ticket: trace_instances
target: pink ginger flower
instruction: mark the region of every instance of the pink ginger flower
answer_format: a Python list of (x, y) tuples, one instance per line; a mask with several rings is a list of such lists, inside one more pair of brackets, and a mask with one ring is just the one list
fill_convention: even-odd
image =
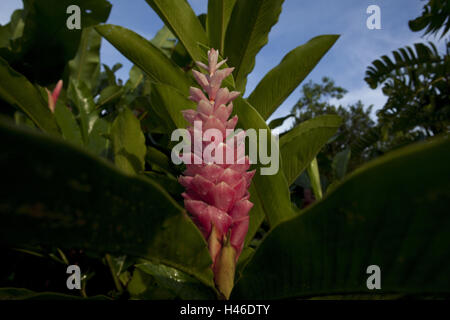
[[(253, 205), (249, 200), (250, 196), (248, 190), (255, 171), (248, 171), (250, 167), (250, 160), (245, 154), (245, 146), (244, 142), (245, 132), (240, 131), (237, 135), (234, 131), (238, 120), (237, 116), (230, 118), (233, 108), (232, 101), (238, 97), (240, 93), (235, 91), (231, 92), (226, 88), (221, 88), (222, 81), (231, 74), (234, 68), (219, 69), (227, 60), (217, 63), (219, 52), (213, 49), (208, 52), (208, 65), (197, 62), (198, 67), (206, 70), (207, 74), (193, 70), (194, 77), (203, 89), (191, 87), (189, 99), (197, 103), (197, 110), (184, 110), (183, 114), (186, 120), (193, 125), (187, 128), (193, 138), (196, 129), (194, 125), (194, 121), (200, 121), (202, 130), (213, 129), (219, 130), (223, 137), (223, 141), (200, 141), (203, 150), (213, 143), (218, 148), (223, 148), (223, 161), (211, 162), (211, 159), (204, 159), (202, 152), (194, 147), (195, 142), (193, 141), (189, 157), (198, 161), (191, 164), (186, 164), (186, 170), (178, 181), (187, 189), (183, 194), (185, 207), (207, 241), (213, 262), (212, 266), (218, 288), (225, 286), (218, 283), (223, 281), (218, 278), (234, 276), (234, 266), (242, 250), (249, 223), (249, 212)], [(231, 252), (232, 260), (232, 276), (224, 274), (224, 265), (230, 265), (230, 261), (225, 262), (223, 257), (224, 251)], [(234, 161), (226, 161), (227, 154), (233, 155)], [(230, 147), (230, 139), (235, 141)], [(225, 296), (229, 296), (229, 292), (224, 292)], [(225, 288), (222, 292), (232, 290)], [(231, 131), (234, 135), (227, 134)]]
[(63, 80), (59, 80), (54, 89), (53, 92), (50, 92), (50, 91), (46, 89), (48, 96), (48, 106), (52, 113), (54, 113), (56, 104), (60, 93), (63, 86)]
[(53, 91), (51, 92), (47, 89), (46, 89), (48, 96), (48, 106), (52, 113), (54, 113), (56, 104), (62, 88), (63, 86), (63, 80), (59, 80), (56, 85)]

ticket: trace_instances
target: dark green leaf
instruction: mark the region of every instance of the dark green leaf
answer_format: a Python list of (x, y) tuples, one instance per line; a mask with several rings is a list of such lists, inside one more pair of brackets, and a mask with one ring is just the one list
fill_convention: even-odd
[(237, 1), (232, 12), (226, 35), (225, 46), (225, 56), (229, 58), (229, 64), (235, 68), (233, 73), (236, 84), (236, 88), (240, 91), (244, 93), (248, 74), (253, 70), (255, 62), (256, 55), (260, 50), (268, 41), (268, 35), (272, 27), (276, 23), (281, 12), (283, 0), (249, 0), (247, 1)]
[(126, 175), (108, 163), (60, 140), (16, 127), (2, 122), (0, 126), (0, 135), (3, 146), (0, 166), (3, 170), (0, 188), (9, 192), (0, 194), (0, 245), (13, 246), (40, 244), (53, 245), (60, 248), (81, 248), (91, 252), (134, 255), (175, 267), (195, 277), (207, 285), (213, 286), (212, 280), (211, 261), (205, 240), (198, 229), (184, 211), (161, 187), (147, 179)]
[(160, 30), (158, 32), (155, 36), (150, 42), (156, 47), (160, 49), (168, 58), (170, 58), (173, 50), (174, 50), (176, 43), (176, 38), (167, 26), (162, 26), (164, 27)]
[(55, 106), (55, 111), (54, 115), (58, 125), (61, 130), (64, 139), (78, 145), (83, 145), (83, 141), (81, 133), (80, 128), (71, 110), (59, 99)]
[[(131, 295), (136, 298), (157, 299), (172, 299), (176, 298), (189, 300), (196, 299), (215, 299), (215, 292), (194, 278), (179, 270), (160, 264), (156, 264), (149, 262), (143, 262), (136, 265), (137, 269), (131, 282), (129, 290)], [(140, 281), (137, 281), (136, 277), (140, 278)]]
[(120, 86), (114, 85), (112, 85), (105, 88), (101, 91), (100, 96), (97, 102), (97, 108), (99, 108), (111, 103), (117, 102), (121, 97), (124, 92), (124, 88)]
[(0, 26), (0, 48), (7, 48), (11, 51), (11, 43), (16, 39), (22, 36), (23, 32), (24, 24), (24, 20), (23, 18), (24, 14), (22, 9), (18, 9), (20, 10), (15, 10), (11, 16), (10, 22), (6, 25)]
[(270, 129), (274, 129), (280, 126), (284, 123), (284, 121), (292, 117), (294, 117), (295, 116), (291, 114), (284, 117), (273, 119), (268, 125)]
[(88, 137), (98, 116), (93, 117), (96, 107), (92, 95), (90, 91), (84, 82), (78, 82), (73, 79), (70, 80), (68, 91), (68, 96), (73, 103), (76, 107), (80, 118), (83, 140), (87, 145)]
[(96, 26), (97, 31), (121, 52), (125, 56), (145, 72), (148, 74), (152, 81), (169, 85), (182, 91), (187, 93), (189, 90), (189, 82), (182, 70), (163, 54), (161, 51), (148, 41), (132, 31), (119, 26), (109, 25)]
[(112, 125), (110, 135), (114, 152), (114, 162), (120, 169), (129, 174), (139, 174), (144, 170), (145, 164), (146, 147), (145, 142), (145, 138), (142, 132), (139, 121), (129, 109), (125, 108), (115, 119)]
[(164, 174), (151, 171), (145, 171), (144, 173), (147, 178), (153, 181), (158, 184), (162, 187), (170, 194), (175, 197), (176, 196), (178, 197), (185, 191), (183, 187), (179, 184), (178, 180), (173, 177), (170, 177)]
[(184, 118), (181, 111), (185, 109), (195, 109), (195, 103), (190, 100), (186, 96), (169, 86), (161, 84), (155, 84), (152, 86), (151, 99), (152, 110), (157, 114), (159, 118), (164, 119), (166, 126), (166, 133), (171, 134), (174, 129), (179, 128), (187, 128), (188, 122)]
[(226, 32), (233, 8), (237, 0), (209, 0), (208, 3), (207, 28), (207, 32), (211, 47), (214, 48), (220, 52), (223, 52), (224, 48), (224, 44)]
[[(325, 198), (307, 209), (303, 214), (281, 224), (270, 232), (256, 251), (251, 262), (247, 266), (231, 297), (242, 299), (276, 299), (311, 296), (361, 293), (366, 294), (425, 293), (434, 294), (450, 292), (450, 258), (450, 217), (448, 210), (450, 202), (450, 180), (442, 177), (450, 176), (450, 140), (438, 140), (408, 147), (379, 158), (356, 171), (346, 178), (344, 182)], [(372, 265), (380, 266), (381, 273), (381, 289), (370, 291), (367, 287), (368, 274), (366, 269)]]
[(148, 148), (147, 146), (147, 151), (146, 160), (153, 166), (151, 167), (155, 166), (159, 169), (161, 169), (167, 172), (171, 172), (170, 165), (170, 159), (164, 153), (153, 147), (149, 146)]
[[(276, 164), (262, 165), (259, 161), (255, 167), (257, 170), (252, 183), (250, 191), (251, 196), (250, 201), (254, 203), (255, 205), (250, 212), (250, 223), (247, 241), (251, 239), (264, 218), (266, 216), (272, 228), (282, 221), (293, 217), (295, 214), (291, 207), (288, 185), (281, 169), (281, 163), (279, 163), (278, 171), (272, 175), (261, 175), (261, 168), (270, 166)], [(239, 98), (234, 101), (234, 112), (238, 115), (239, 119), (237, 128), (248, 129), (256, 129), (259, 142), (259, 129), (265, 129), (269, 135), (268, 139), (267, 150), (271, 149), (271, 144), (278, 143), (272, 135), (267, 125), (254, 108), (245, 99)], [(258, 144), (258, 152), (260, 147)]]
[(307, 172), (310, 179), (311, 186), (313, 190), (314, 194), (316, 200), (320, 200), (323, 196), (319, 170), (317, 160), (315, 157), (309, 164), (307, 167)]
[(341, 124), (341, 118), (334, 115), (325, 115), (303, 122), (287, 133), (280, 138), (280, 150), (283, 162), (283, 170), (289, 185), (293, 183), (305, 168), (308, 166), (328, 140), (334, 135)]
[(100, 55), (101, 37), (92, 26), (88, 28), (83, 28), (79, 47), (75, 58), (70, 61), (69, 62), (70, 77), (77, 82), (83, 81), (91, 92), (97, 84), (100, 72)]
[(348, 162), (349, 162), (351, 154), (351, 150), (348, 148), (344, 150), (336, 154), (337, 155), (333, 158), (332, 167), (334, 174), (335, 177), (339, 180), (341, 180), (345, 175), (347, 171)]
[(200, 61), (201, 56), (202, 54), (198, 47), (198, 43), (208, 45), (208, 39), (205, 31), (196, 15), (186, 0), (146, 0), (146, 1), (175, 35), (184, 46), (194, 61)]
[(0, 98), (7, 102), (9, 104), (18, 108), (28, 115), (29, 118), (41, 129), (50, 133), (58, 133), (58, 128), (54, 117), (38, 89), (31, 84), (26, 78), (11, 68), (6, 61), (0, 58)]
[[(74, 58), (79, 46), (82, 30), (75, 29), (71, 30), (67, 27), (66, 23), (69, 16), (66, 11), (69, 6), (75, 3), (71, 0), (26, 0), (24, 4), (23, 17), (24, 25), (22, 34), (13, 41), (10, 49), (0, 49), (0, 55), (6, 59), (13, 68), (25, 76), (31, 81), (46, 86), (56, 83), (61, 77), (68, 62)], [(111, 4), (105, 0), (79, 0), (75, 2), (81, 9), (81, 21), (83, 29), (106, 21), (111, 9)]]

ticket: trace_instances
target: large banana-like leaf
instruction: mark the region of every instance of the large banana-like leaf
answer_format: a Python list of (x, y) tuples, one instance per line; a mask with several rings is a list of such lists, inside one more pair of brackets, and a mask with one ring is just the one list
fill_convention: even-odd
[(235, 68), (233, 73), (236, 83), (236, 88), (244, 93), (248, 74), (253, 70), (255, 63), (255, 56), (268, 41), (268, 35), (272, 27), (278, 20), (282, 7), (283, 0), (247, 0), (245, 1), (237, 1), (234, 7), (229, 23), (226, 35), (225, 48), (225, 56), (229, 58), (229, 64)]
[(98, 79), (100, 72), (100, 55), (101, 37), (93, 27), (83, 28), (78, 51), (74, 59), (68, 62), (70, 73), (70, 77), (77, 82), (83, 81), (86, 84), (90, 91), (97, 85)]
[(23, 111), (39, 128), (50, 133), (58, 133), (59, 130), (54, 117), (38, 89), (23, 76), (11, 68), (6, 61), (0, 57), (0, 98), (11, 105), (16, 107)]
[(254, 106), (264, 119), (268, 119), (269, 117), (301, 83), (338, 39), (338, 35), (323, 35), (314, 38), (289, 52), (275, 68), (268, 72), (248, 98), (249, 102)]
[(182, 208), (158, 185), (144, 178), (128, 176), (106, 162), (60, 140), (0, 122), (0, 136), (2, 143), (2, 155), (0, 159), (0, 168), (2, 168), (1, 189), (6, 191), (0, 194), (0, 241), (1, 245), (14, 246), (37, 244), (48, 244), (63, 248), (84, 248), (89, 252), (129, 254), (139, 256), (177, 268), (197, 278), (207, 285), (213, 286), (212, 280), (211, 261), (206, 243), (200, 232)]
[(104, 37), (124, 55), (145, 72), (148, 74), (152, 81), (169, 85), (183, 92), (188, 92), (189, 88), (189, 82), (183, 71), (168, 58), (164, 54), (160, 49), (156, 48), (153, 44), (132, 31), (123, 27), (111, 25), (102, 25), (95, 28)]
[(342, 122), (340, 117), (333, 115), (324, 115), (301, 123), (280, 138), (280, 147), (283, 163), (283, 171), (289, 185), (293, 183), (301, 173), (311, 162), (326, 143), (336, 132)]
[(233, 8), (237, 0), (209, 0), (208, 3), (207, 28), (207, 32), (211, 47), (223, 52), (226, 32)]
[[(281, 164), (279, 162), (279, 170), (275, 174), (269, 175), (261, 175), (260, 167), (267, 167), (259, 162), (254, 166), (257, 170), (250, 189), (251, 196), (250, 200), (255, 203), (255, 207), (250, 211), (250, 224), (249, 228), (251, 231), (248, 236), (251, 237), (257, 229), (264, 218), (267, 217), (270, 226), (274, 227), (281, 222), (294, 216), (295, 214), (291, 206), (287, 181), (282, 171)], [(268, 145), (278, 143), (271, 134), (269, 127), (253, 107), (244, 99), (239, 98), (234, 101), (234, 109), (239, 118), (238, 127), (245, 130), (250, 129), (256, 129), (259, 142), (259, 135), (259, 129), (267, 130), (268, 136)], [(258, 141), (258, 153), (261, 147)], [(258, 211), (263, 209), (263, 214)], [(266, 148), (270, 151), (270, 146)]]
[(208, 40), (205, 29), (203, 27), (200, 21), (186, 0), (146, 0), (146, 1), (175, 35), (176, 35), (194, 61), (200, 61), (202, 53), (198, 46), (198, 42), (204, 45), (208, 45)]
[[(258, 248), (232, 294), (232, 298), (259, 299), (273, 299), (338, 294), (371, 293), (377, 295), (387, 293), (408, 293), (437, 294), (450, 292), (450, 215), (448, 210), (450, 203), (450, 166), (450, 139), (423, 143), (398, 150), (369, 163), (346, 178), (343, 183), (325, 198), (306, 210), (303, 214), (281, 224), (270, 232)], [(368, 290), (367, 283), (373, 271), (368, 274), (367, 270), (373, 264), (380, 268), (381, 290)]]

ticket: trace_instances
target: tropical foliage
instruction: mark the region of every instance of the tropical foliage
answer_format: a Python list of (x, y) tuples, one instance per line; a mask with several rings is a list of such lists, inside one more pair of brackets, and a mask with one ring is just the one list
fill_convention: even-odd
[[(111, 8), (107, 0), (79, 1), (89, 8), (88, 20), (91, 26), (66, 39), (57, 11), (68, 1), (52, 0), (24, 0), (24, 9), (14, 13), (9, 24), (0, 28), (0, 98), (3, 116), (0, 122), (1, 152), (0, 243), (4, 253), (0, 270), (0, 299), (64, 299), (78, 296), (95, 299), (212, 299), (223, 297), (215, 284), (207, 242), (184, 208), (182, 189), (177, 180), (185, 168), (171, 162), (172, 142), (170, 138), (174, 129), (189, 126), (181, 111), (195, 108), (195, 103), (188, 99), (189, 87), (195, 86), (194, 71), (200, 70), (192, 61), (208, 62), (207, 52), (212, 47), (219, 49), (224, 66), (236, 68), (223, 84), (228, 90), (245, 92), (247, 79), (255, 64), (255, 56), (268, 41), (269, 32), (277, 22), (282, 9), (283, 0), (209, 0), (207, 13), (198, 17), (185, 0), (146, 0), (166, 25), (151, 41), (122, 26), (104, 24)], [(361, 166), (347, 176), (343, 167), (348, 156), (343, 154), (333, 161), (338, 181), (328, 193), (323, 191), (317, 157), (320, 151), (342, 131), (342, 120), (353, 120), (353, 114), (338, 110), (332, 115), (322, 115), (328, 106), (320, 105), (320, 95), (297, 106), (300, 111), (304, 105), (319, 105), (320, 112), (310, 111), (308, 118), (277, 139), (271, 133), (269, 142), (280, 145), (280, 169), (275, 175), (263, 175), (257, 170), (249, 189), (252, 208), (249, 213), (249, 227), (237, 265), (231, 299), (254, 299), (306, 298), (326, 295), (373, 294), (366, 285), (368, 265), (379, 265), (383, 271), (383, 287), (375, 294), (420, 295), (448, 294), (450, 285), (448, 253), (450, 222), (447, 208), (450, 198), (449, 166), (450, 141), (442, 136), (392, 152)], [(270, 129), (266, 121), (301, 83), (338, 40), (338, 35), (314, 35), (311, 40), (290, 50), (275, 68), (268, 72), (252, 92), (233, 101), (233, 113), (240, 119), (236, 126), (243, 129)], [(101, 68), (99, 56), (101, 37), (107, 40), (134, 64), (125, 84), (114, 75), (120, 66)], [(306, 171), (316, 199), (314, 205), (300, 210), (289, 190)], [(66, 266), (74, 264), (81, 266), (83, 286), (79, 292), (66, 289)], [(49, 96), (44, 88), (52, 89), (61, 78), (64, 83), (53, 113), (49, 108)], [(61, 30), (45, 50), (38, 50), (56, 31)], [(344, 93), (327, 80), (325, 86), (332, 92)], [(429, 81), (439, 82), (438, 71), (430, 71)], [(359, 105), (355, 110), (368, 122), (365, 112)], [(32, 280), (27, 271), (31, 263), (35, 271)], [(432, 94), (439, 99), (443, 93), (435, 90)], [(428, 68), (442, 68), (434, 61)], [(255, 164), (251, 169), (260, 169), (265, 165)], [(55, 23), (48, 23), (48, 17), (55, 17)]]

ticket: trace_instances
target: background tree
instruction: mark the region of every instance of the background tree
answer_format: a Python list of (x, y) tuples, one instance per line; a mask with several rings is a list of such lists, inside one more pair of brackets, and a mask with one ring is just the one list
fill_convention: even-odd
[[(342, 125), (338, 128), (337, 132), (328, 142), (317, 156), (317, 159), (320, 170), (320, 178), (323, 191), (335, 181), (342, 179), (346, 172), (354, 169), (371, 157), (372, 149), (359, 154), (355, 157), (351, 156), (350, 147), (353, 141), (366, 134), (375, 126), (375, 122), (371, 117), (372, 106), (367, 107), (360, 101), (348, 106), (335, 105), (334, 102), (343, 98), (348, 90), (336, 85), (334, 81), (328, 77), (323, 77), (320, 83), (315, 83), (311, 81), (302, 86), (300, 98), (291, 110), (291, 114), (295, 119), (290, 131), (298, 125), (307, 121), (323, 115), (338, 115), (342, 120)], [(311, 187), (309, 175), (304, 172), (291, 187), (292, 198), (298, 207), (303, 207), (311, 203), (314, 199), (311, 191)], [(283, 135), (288, 132), (280, 134)]]
[(437, 36), (440, 30), (442, 30), (441, 37), (445, 36), (445, 35), (450, 29), (450, 2), (446, 0), (429, 0), (423, 9), (422, 15), (413, 20), (409, 21), (409, 26), (412, 31), (417, 32), (421, 31), (426, 29), (424, 35), (430, 34)]
[[(365, 80), (371, 88), (375, 89), (381, 86), (384, 94), (389, 98), (384, 107), (377, 112), (378, 120), (377, 126), (354, 142), (352, 146), (353, 155), (364, 152), (371, 148), (377, 148), (379, 155), (402, 146), (438, 135), (448, 135), (450, 127), (450, 100), (449, 96), (450, 88), (450, 43), (446, 43), (445, 52), (439, 52), (435, 43), (416, 43), (413, 48), (408, 46), (392, 52), (393, 59), (385, 55), (375, 61), (367, 68)], [(442, 29), (441, 38), (445, 36), (449, 30), (450, 24), (450, 5), (449, 1), (431, 0), (424, 6), (421, 16), (409, 22), (410, 30), (415, 31), (425, 30), (425, 34), (437, 35)]]
[[(375, 123), (371, 116), (372, 106), (366, 107), (360, 100), (354, 104), (346, 106), (339, 105), (337, 106), (333, 104), (333, 99), (341, 99), (348, 91), (340, 86), (336, 86), (334, 81), (327, 77), (323, 77), (321, 83), (315, 83), (310, 81), (301, 88), (301, 96), (290, 112), (296, 117), (293, 126), (321, 115), (333, 114), (341, 117), (343, 122), (337, 133), (329, 142), (318, 156), (320, 166), (321, 172), (330, 178), (332, 177), (331, 164), (336, 154), (349, 148), (352, 142), (368, 132), (370, 128), (374, 127)], [(353, 169), (365, 161), (364, 154), (360, 154), (358, 158), (353, 156), (349, 164), (349, 168)]]

